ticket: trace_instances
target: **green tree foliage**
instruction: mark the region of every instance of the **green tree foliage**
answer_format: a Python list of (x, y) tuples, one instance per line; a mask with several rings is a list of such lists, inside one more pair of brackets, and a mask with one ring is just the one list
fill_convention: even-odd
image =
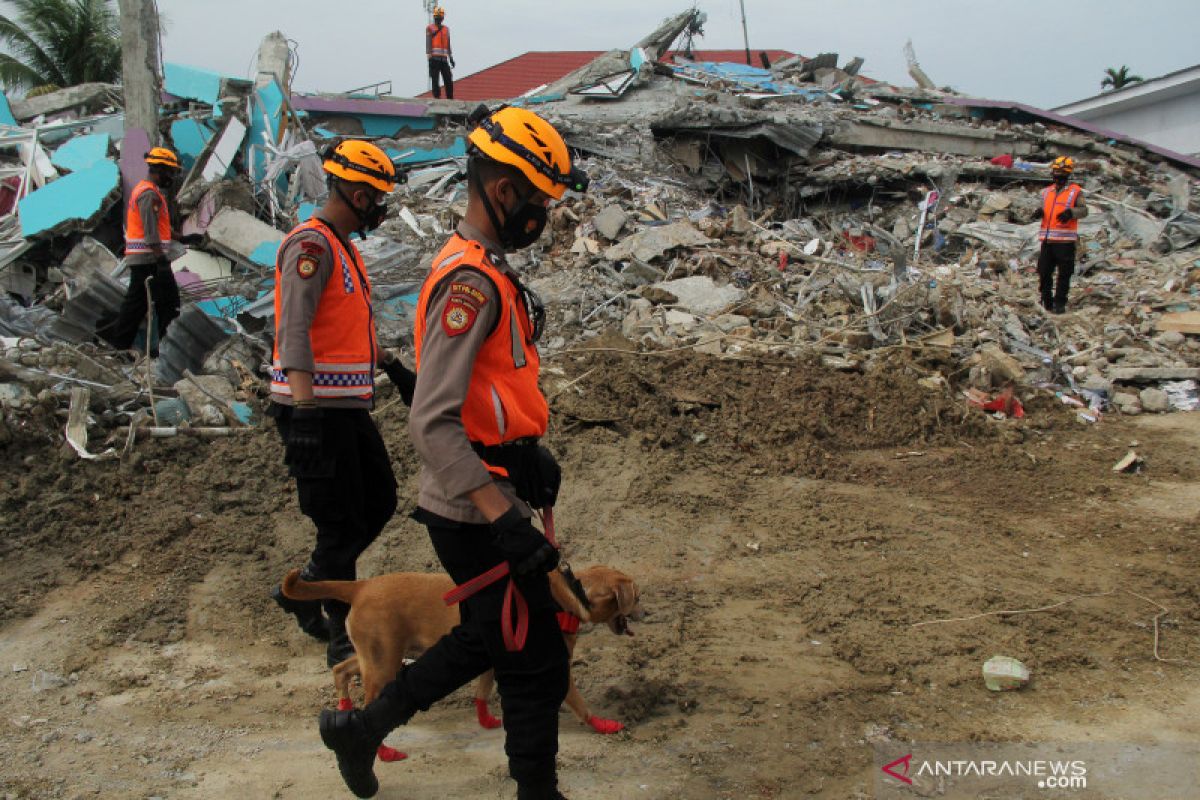
[(88, 82), (118, 83), (121, 78), (121, 54), (119, 15), (111, 0), (9, 0), (8, 5), (16, 12), (10, 16), (0, 15), (0, 46), (6, 51), (0, 54), (0, 82), (6, 89), (38, 93)]

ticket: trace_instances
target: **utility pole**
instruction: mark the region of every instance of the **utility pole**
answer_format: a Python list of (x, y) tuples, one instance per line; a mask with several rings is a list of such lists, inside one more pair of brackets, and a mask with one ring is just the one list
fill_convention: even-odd
[(741, 11), (741, 20), (743, 29), (745, 49), (745, 54), (746, 64), (753, 67), (748, 39), (748, 34), (745, 10), (745, 0), (739, 0)]
[(159, 72), (159, 20), (154, 0), (119, 0), (121, 35), (123, 84), (125, 103), (125, 130), (140, 129), (146, 133), (152, 147), (160, 143), (159, 126), (159, 109), (162, 87)]

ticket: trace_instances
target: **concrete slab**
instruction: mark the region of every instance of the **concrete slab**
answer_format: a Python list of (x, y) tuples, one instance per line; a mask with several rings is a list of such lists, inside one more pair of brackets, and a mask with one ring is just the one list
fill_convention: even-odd
[(189, 250), (187, 253), (172, 263), (173, 270), (177, 273), (185, 270), (195, 275), (202, 281), (213, 281), (230, 278), (232, 274), (233, 262), (229, 259), (198, 250)]
[(104, 213), (116, 200), (120, 174), (117, 164), (106, 159), (91, 167), (60, 178), (20, 200), (18, 206), (23, 236), (29, 237), (54, 231), (74, 223), (86, 223)]
[(176, 151), (185, 170), (189, 170), (205, 150), (208, 144), (214, 137), (214, 131), (209, 126), (189, 117), (172, 122), (171, 133)]
[(207, 237), (220, 252), (237, 261), (265, 266), (273, 265), (275, 252), (284, 237), (284, 233), (264, 223), (247, 213), (233, 208), (224, 208), (214, 217), (207, 230)]
[(269, 158), (268, 143), (272, 146), (278, 146), (283, 126), (284, 94), (276, 82), (272, 81), (254, 92), (251, 103), (249, 139), (246, 143), (246, 161), (253, 182), (258, 183), (264, 179)]
[(677, 298), (676, 304), (692, 314), (707, 316), (721, 313), (731, 306), (744, 300), (747, 295), (745, 291), (731, 285), (719, 286), (708, 276), (693, 276), (656, 284), (655, 288), (665, 291)]
[(110, 140), (108, 134), (100, 133), (74, 137), (55, 151), (52, 156), (51, 161), (56, 168), (70, 172), (76, 172), (90, 168), (99, 162), (108, 158)]
[(204, 69), (169, 62), (164, 64), (164, 77), (163, 90), (180, 99), (195, 100), (216, 107), (219, 100), (224, 76), (219, 73)]

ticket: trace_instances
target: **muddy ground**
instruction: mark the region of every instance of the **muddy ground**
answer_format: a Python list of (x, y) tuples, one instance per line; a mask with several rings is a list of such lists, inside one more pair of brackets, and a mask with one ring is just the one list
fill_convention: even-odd
[[(649, 615), (628, 639), (598, 629), (580, 638), (574, 677), (596, 712), (626, 722), (628, 732), (603, 738), (562, 714), (561, 783), (572, 800), (635, 798), (863, 798), (875, 796), (874, 744), (905, 742), (1200, 742), (1200, 667), (1155, 659), (1153, 618), (1162, 604), (1160, 657), (1200, 662), (1199, 414), (1081, 423), (1051, 399), (1031, 399), (1026, 421), (998, 421), (915, 384), (920, 373), (899, 360), (869, 375), (828, 372), (814, 365), (589, 354), (549, 362), (546, 385), (555, 412), (550, 439), (568, 477), (557, 519), (574, 565), (611, 564), (636, 577)], [(33, 427), (12, 430), (0, 475), (0, 798), (348, 798), (314, 727), (317, 711), (334, 697), (322, 650), (271, 604), (266, 592), (289, 568), (303, 562), (313, 533), (285, 479), (277, 437), (268, 428), (232, 440), (145, 442), (127, 463), (84, 464), (63, 455), (57, 440)], [(383, 798), (509, 798), (499, 733), (476, 726), (467, 692), (460, 692), (389, 739), (411, 759), (379, 767)], [(386, 398), (379, 419), (401, 484), (402, 508), (361, 563), (362, 573), (436, 569), (423, 529), (410, 520), (417, 459), (405, 437), (405, 412)], [(994, 653), (1019, 657), (1033, 670), (1033, 684), (1018, 693), (994, 694), (984, 689), (979, 668)], [(913, 627), (920, 621), (1052, 604), (1078, 594), (1102, 594), (1040, 613)], [(1141, 474), (1114, 474), (1110, 468), (1134, 443), (1146, 461)], [(1158, 796), (1196, 797), (1194, 784)]]

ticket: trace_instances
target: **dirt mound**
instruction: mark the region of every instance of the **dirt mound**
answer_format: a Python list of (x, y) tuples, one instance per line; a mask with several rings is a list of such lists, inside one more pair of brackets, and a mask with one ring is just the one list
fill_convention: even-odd
[(688, 353), (662, 357), (636, 358), (599, 353), (574, 356), (567, 369), (570, 374), (557, 394), (551, 386), (553, 418), (564, 435), (581, 427), (600, 426), (636, 436), (648, 450), (668, 451), (681, 465), (693, 460), (750, 467), (766, 474), (794, 474), (807, 477), (826, 477), (846, 465), (842, 455), (851, 451), (888, 447), (920, 447), (966, 440), (990, 440), (999, 436), (998, 427), (946, 391), (934, 392), (917, 384), (923, 373), (908, 370), (900, 358), (863, 373), (834, 371), (808, 360), (787, 364), (724, 360)]

